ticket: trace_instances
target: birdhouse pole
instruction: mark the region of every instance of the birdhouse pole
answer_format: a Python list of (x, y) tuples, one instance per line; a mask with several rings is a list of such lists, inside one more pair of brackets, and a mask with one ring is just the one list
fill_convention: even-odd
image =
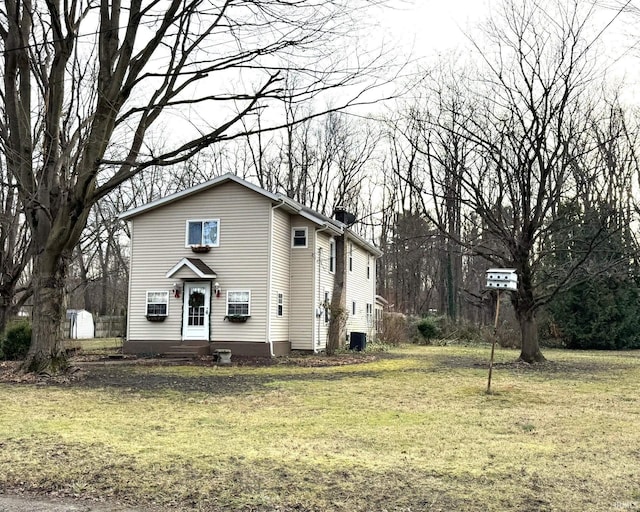
[(499, 318), (500, 302), (500, 291), (498, 288), (496, 298), (496, 310), (494, 323), (494, 327), (492, 339), (492, 343), (488, 375), (487, 394), (491, 394), (491, 388), (492, 370), (494, 359), (495, 346), (497, 337), (497, 331)]
[(500, 294), (502, 289), (513, 291), (517, 290), (517, 275), (515, 269), (489, 269), (486, 273), (487, 280), (486, 285), (487, 289), (497, 289), (496, 300), (496, 309), (489, 367), (487, 389), (487, 394), (491, 394), (491, 389), (492, 371), (494, 359), (495, 346), (497, 338), (497, 331), (499, 319), (500, 305)]

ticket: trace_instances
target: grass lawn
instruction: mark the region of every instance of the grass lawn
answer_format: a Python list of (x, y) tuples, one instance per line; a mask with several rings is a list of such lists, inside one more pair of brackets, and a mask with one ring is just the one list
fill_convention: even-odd
[(313, 365), (321, 358), (309, 358), (299, 365), (287, 360), (268, 366), (165, 366), (118, 363), (92, 364), (82, 380), (53, 385), (0, 383), (0, 492), (38, 492), (161, 506), (168, 510), (317, 511), (417, 512), (426, 510), (501, 511), (587, 511), (640, 510), (640, 352), (577, 352), (546, 350), (550, 363), (535, 367), (513, 363), (518, 352), (497, 349), (491, 395), (485, 394), (489, 347), (439, 347), (405, 346), (355, 364), (332, 366)]

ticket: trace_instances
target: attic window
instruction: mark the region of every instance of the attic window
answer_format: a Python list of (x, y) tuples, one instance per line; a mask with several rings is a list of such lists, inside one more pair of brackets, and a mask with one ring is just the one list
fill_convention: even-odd
[(300, 228), (293, 228), (292, 233), (292, 247), (297, 248), (307, 248), (307, 227), (302, 227)]
[(186, 246), (200, 246), (215, 247), (219, 246), (219, 219), (211, 219), (207, 220), (188, 220), (186, 230)]

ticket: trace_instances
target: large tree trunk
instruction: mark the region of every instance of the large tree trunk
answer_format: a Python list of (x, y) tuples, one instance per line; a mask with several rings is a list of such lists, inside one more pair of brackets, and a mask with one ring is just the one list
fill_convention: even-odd
[(338, 349), (342, 347), (345, 339), (346, 309), (346, 292), (345, 281), (346, 261), (345, 236), (344, 234), (335, 238), (336, 266), (335, 271), (335, 275), (330, 312), (331, 313), (326, 351), (327, 355), (333, 355)]
[(7, 295), (0, 293), (0, 334), (4, 332), (7, 326), (8, 319), (11, 317), (10, 306), (6, 304), (10, 299)]
[(539, 345), (537, 325), (535, 314), (535, 311), (527, 310), (517, 314), (520, 325), (521, 333), (521, 352), (519, 360), (529, 363), (535, 363), (542, 362), (546, 360), (540, 350)]
[(45, 371), (55, 373), (66, 370), (68, 365), (61, 328), (61, 323), (65, 314), (65, 294), (64, 287), (67, 261), (63, 256), (46, 251), (36, 258), (32, 277), (33, 289), (33, 300), (32, 341), (29, 351), (23, 365), (25, 371), (39, 373)]
[(528, 248), (532, 247), (532, 242), (525, 243), (527, 244), (522, 244), (515, 258), (516, 262), (515, 266), (518, 270), (518, 275), (519, 281), (518, 290), (513, 298), (516, 316), (520, 325), (521, 335), (521, 349), (520, 360), (529, 363), (533, 363), (542, 362), (546, 360), (540, 351), (536, 318), (537, 309), (534, 292), (532, 269), (529, 263), (530, 255), (532, 251)]

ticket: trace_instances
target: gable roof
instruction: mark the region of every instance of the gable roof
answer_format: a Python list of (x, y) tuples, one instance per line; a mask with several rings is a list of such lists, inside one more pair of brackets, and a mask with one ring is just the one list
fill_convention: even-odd
[(216, 273), (205, 263), (201, 259), (195, 258), (184, 258), (167, 272), (166, 277), (171, 278), (180, 270), (185, 266), (191, 270), (195, 275), (201, 278), (214, 279), (217, 277)]
[(346, 232), (348, 237), (364, 247), (378, 258), (383, 253), (369, 242), (349, 229), (344, 223), (326, 216), (299, 203), (283, 194), (270, 192), (239, 177), (232, 173), (227, 173), (206, 182), (162, 198), (157, 199), (146, 204), (126, 211), (118, 215), (118, 219), (129, 220), (139, 215), (169, 204), (198, 193), (229, 182), (234, 182), (245, 187), (274, 202), (280, 203), (282, 208), (292, 214), (296, 214), (310, 221), (335, 235), (341, 235)]

